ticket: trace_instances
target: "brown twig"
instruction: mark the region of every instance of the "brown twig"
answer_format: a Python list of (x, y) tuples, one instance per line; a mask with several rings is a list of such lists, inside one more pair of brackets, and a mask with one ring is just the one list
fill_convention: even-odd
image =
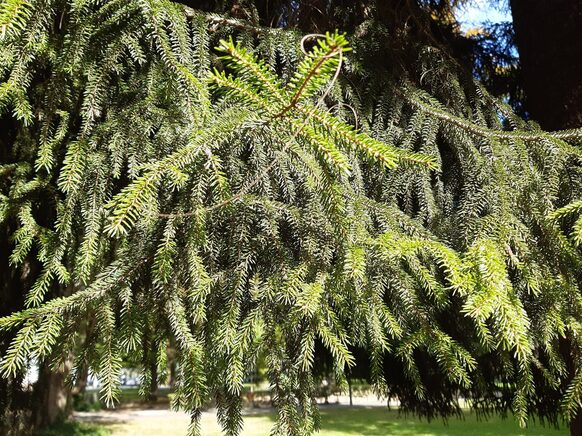
[[(228, 198), (217, 204), (193, 211), (173, 213), (160, 213), (157, 217), (167, 219), (171, 218), (188, 217), (196, 215), (201, 210), (208, 212), (214, 211), (242, 198), (245, 195), (255, 186), (259, 183), (261, 179), (273, 169), (277, 161), (273, 160), (269, 166), (254, 178), (251, 182), (247, 184), (236, 194)], [(339, 53), (339, 60), (337, 69), (330, 83), (314, 107), (307, 115), (301, 126), (283, 146), (281, 151), (285, 151), (290, 147), (297, 137), (303, 130), (311, 116), (319, 106), (323, 105), (327, 96), (338, 79), (343, 61), (343, 55), (342, 50), (338, 51), (334, 48), (330, 53), (325, 56), (324, 59)], [(306, 35), (301, 41), (301, 49), (305, 52), (303, 44), (309, 38), (315, 36), (313, 35)]]

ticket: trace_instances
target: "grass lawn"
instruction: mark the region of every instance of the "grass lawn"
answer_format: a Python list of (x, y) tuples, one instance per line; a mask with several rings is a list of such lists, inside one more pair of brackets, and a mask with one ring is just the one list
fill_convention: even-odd
[[(569, 434), (566, 428), (558, 430), (531, 423), (529, 428), (521, 429), (513, 419), (504, 420), (495, 416), (486, 421), (477, 421), (473, 414), (467, 413), (464, 419), (450, 419), (446, 425), (441, 421), (428, 422), (419, 420), (411, 416), (399, 416), (397, 411), (391, 411), (378, 407), (344, 407), (322, 407), (322, 431), (318, 434), (328, 436), (353, 435), (366, 435), (453, 436), (534, 436), (556, 436)], [(184, 415), (176, 415), (169, 418), (150, 416), (124, 423), (90, 426), (78, 431), (71, 427), (70, 432), (49, 433), (51, 434), (82, 436), (95, 435), (127, 436), (131, 435), (156, 436), (185, 435), (189, 419)], [(268, 435), (273, 424), (274, 416), (272, 412), (261, 412), (246, 417), (242, 435), (253, 436)], [(213, 414), (205, 413), (202, 420), (202, 435), (217, 436), (221, 435), (220, 429)]]
[(43, 431), (39, 436), (112, 436), (112, 430), (106, 426), (95, 424), (71, 422), (64, 423), (53, 426), (50, 430)]

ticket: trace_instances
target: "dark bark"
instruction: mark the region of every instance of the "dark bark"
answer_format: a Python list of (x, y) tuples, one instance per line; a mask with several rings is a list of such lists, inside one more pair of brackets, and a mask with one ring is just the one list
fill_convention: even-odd
[(526, 109), (534, 120), (540, 123), (542, 128), (549, 130), (580, 127), (582, 122), (582, 2), (578, 0), (510, 0), (516, 37), (522, 71), (522, 82), (526, 97)]
[(353, 392), (351, 378), (352, 377), (348, 377), (347, 379), (348, 383), (349, 393), (349, 405), (352, 406), (353, 406)]
[(148, 394), (147, 401), (152, 403), (157, 401), (158, 379), (158, 368), (156, 362), (152, 361), (150, 364), (151, 378), (148, 389)]
[(71, 391), (65, 382), (70, 370), (69, 362), (66, 362), (57, 369), (53, 369), (49, 368), (48, 364), (41, 364), (39, 371), (39, 379), (35, 386), (35, 396), (33, 413), (35, 426), (40, 429), (48, 427), (67, 418), (71, 411)]
[(158, 380), (157, 351), (159, 345), (155, 338), (152, 338), (152, 333), (148, 324), (146, 324), (143, 335), (142, 342), (144, 351), (143, 355), (142, 364), (147, 371), (148, 377), (142, 382), (145, 384), (146, 396), (145, 401), (152, 403), (157, 401)]
[[(67, 367), (53, 373), (46, 365), (42, 365), (39, 371), (39, 379), (33, 388), (22, 385), (23, 374), (9, 380), (0, 377), (0, 434), (15, 435), (26, 435), (39, 428), (49, 426), (69, 413), (69, 391), (65, 383)], [(40, 272), (40, 265), (34, 252), (18, 267), (10, 266), (9, 256), (13, 248), (12, 235), (18, 226), (14, 219), (9, 219), (0, 226), (0, 317), (23, 309), (25, 296)], [(19, 160), (13, 154), (12, 144), (16, 133), (16, 126), (13, 119), (4, 118), (0, 120), (0, 131), (4, 132), (0, 139), (0, 163), (9, 163)], [(15, 332), (0, 332), (0, 356), (5, 352), (14, 336)], [(54, 292), (60, 294), (62, 290), (55, 288)], [(39, 216), (39, 222), (47, 218), (43, 216)], [(4, 183), (10, 183), (10, 174)], [(51, 210), (50, 207), (44, 208), (39, 210)], [(6, 189), (5, 185), (0, 187)]]
[[(525, 93), (525, 106), (532, 119), (538, 122), (545, 130), (553, 130), (582, 127), (582, 3), (578, 0), (510, 0), (517, 46), (519, 51), (522, 74), (521, 80)], [(561, 342), (560, 346), (571, 379), (576, 371), (573, 354), (577, 351), (573, 348), (571, 341), (566, 338)], [(582, 410), (580, 410), (570, 424), (570, 432), (572, 436), (582, 436)]]
[[(24, 305), (25, 290), (32, 284), (34, 278), (38, 271), (38, 264), (27, 261), (19, 269), (11, 268), (9, 264), (9, 256), (13, 247), (11, 236), (17, 224), (13, 220), (9, 219), (0, 226), (0, 317), (22, 309)], [(12, 379), (0, 378), (0, 435), (24, 435), (30, 433), (30, 422), (32, 393), (30, 389), (23, 388), (22, 383), (24, 376), (21, 374)], [(10, 119), (0, 119), (0, 129), (3, 133), (0, 137), (0, 163), (8, 163), (14, 160), (10, 153), (11, 149), (10, 145), (14, 138), (15, 133), (14, 122)], [(0, 332), (0, 356), (4, 355), (16, 333), (12, 332)]]
[(576, 417), (574, 418), (570, 424), (570, 432), (571, 436), (578, 436), (582, 435), (582, 414), (578, 413)]
[(169, 383), (168, 381), (169, 386), (173, 389), (174, 388), (176, 384), (177, 368), (176, 355), (175, 348), (171, 347), (168, 348), (169, 371)]
[[(71, 372), (73, 356), (70, 352), (66, 355), (60, 356), (53, 356), (61, 362), (58, 366), (54, 367), (50, 365), (52, 357), (39, 364), (39, 378), (34, 387), (33, 410), (33, 420), (34, 424), (37, 429), (44, 429), (56, 423), (63, 421), (68, 418), (72, 411), (72, 390), (70, 384), (67, 380)], [(54, 285), (52, 290), (53, 294), (49, 298), (71, 295), (74, 290), (73, 285), (65, 286)]]
[[(560, 339), (559, 346), (560, 351), (564, 358), (566, 369), (570, 377), (565, 383), (564, 390), (576, 373), (577, 370), (576, 365), (576, 355), (575, 357), (576, 350), (573, 339), (567, 336), (567, 337)], [(579, 409), (577, 414), (570, 423), (570, 432), (571, 436), (582, 436), (582, 410)]]
[[(78, 364), (78, 368), (75, 377), (75, 382), (71, 392), (75, 404), (83, 402), (86, 390), (89, 372), (89, 363), (87, 358), (83, 358)], [(93, 345), (94, 336), (96, 327), (96, 319), (92, 312), (89, 312), (85, 321), (80, 325), (80, 334), (83, 338), (83, 344), (81, 348), (84, 350), (90, 349)]]
[[(68, 387), (65, 383), (65, 379), (68, 374), (68, 365), (64, 365), (56, 371), (51, 370), (47, 364), (43, 364), (39, 370), (39, 378), (32, 389), (22, 385), (22, 375), (18, 376), (12, 380), (0, 379), (0, 434), (15, 435), (26, 435), (37, 429), (45, 428), (66, 417), (70, 411), (70, 396)], [(23, 304), (22, 299), (31, 283), (31, 279), (38, 270), (38, 265), (27, 261), (19, 271), (15, 269), (3, 268), (5, 282), (1, 293), (4, 310), (13, 307), (15, 311), (21, 309)], [(0, 343), (4, 351), (12, 339), (10, 335), (4, 334), (0, 338)], [(0, 250), (2, 261), (9, 250)], [(0, 241), (1, 246), (5, 246), (5, 241)]]

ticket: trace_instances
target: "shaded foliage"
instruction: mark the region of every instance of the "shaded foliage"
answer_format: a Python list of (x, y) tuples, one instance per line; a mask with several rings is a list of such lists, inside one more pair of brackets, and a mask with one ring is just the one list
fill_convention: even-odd
[[(516, 116), (508, 105), (496, 99), (445, 51), (419, 41), (403, 46), (402, 64), (389, 66), (384, 55), (392, 29), (373, 16), (348, 28), (354, 34), (303, 35), (298, 31), (260, 26), (249, 5), (249, 16), (226, 16), (200, 12), (169, 1), (10, 1), (1, 5), (0, 110), (14, 125), (2, 174), (1, 216), (13, 243), (9, 261), (15, 271), (32, 261), (40, 264), (21, 308), (0, 319), (0, 329), (7, 334), (0, 369), (7, 380), (19, 376), (31, 358), (49, 360), (54, 365), (74, 355), (73, 380), (86, 364), (101, 379), (103, 399), (112, 405), (119, 391), (118, 376), (125, 357), (142, 367), (144, 387), (166, 377), (168, 346), (176, 347), (178, 367), (175, 405), (192, 413), (191, 433), (197, 433), (201, 407), (210, 399), (216, 400), (219, 421), (228, 435), (241, 430), (242, 383), (260, 355), (264, 355), (278, 413), (274, 433), (305, 434), (319, 428), (314, 396), (318, 362), (325, 361), (342, 387), (349, 368), (364, 364), (378, 394), (398, 397), (405, 409), (429, 416), (456, 414), (461, 396), (482, 412), (512, 410), (522, 424), (533, 411), (553, 421), (576, 414), (582, 395), (582, 376), (568, 377), (567, 359), (579, 362), (581, 314), (578, 221), (569, 230), (580, 190), (581, 130), (545, 132)], [(86, 338), (78, 333), (89, 318), (98, 326)], [(548, 407), (548, 400), (564, 397), (561, 407)], [(423, 25), (406, 37), (416, 40)], [(392, 11), (377, 7), (378, 17)], [(437, 6), (407, 3), (409, 8)], [(565, 352), (559, 344), (571, 341)]]

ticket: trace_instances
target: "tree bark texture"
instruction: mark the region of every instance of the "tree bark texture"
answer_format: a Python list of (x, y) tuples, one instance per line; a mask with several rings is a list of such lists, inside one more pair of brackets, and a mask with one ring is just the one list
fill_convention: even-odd
[[(582, 2), (578, 0), (511, 0), (510, 2), (522, 73), (521, 81), (526, 95), (525, 106), (532, 119), (538, 122), (543, 129), (553, 130), (582, 127)], [(582, 436), (582, 410), (580, 410), (570, 424), (570, 432), (572, 436)], [(575, 373), (573, 354), (577, 351), (570, 345), (563, 352), (571, 378)]]
[(35, 386), (35, 394), (33, 414), (36, 428), (42, 429), (67, 418), (71, 411), (71, 391), (65, 382), (70, 370), (69, 360), (58, 368), (54, 369), (49, 368), (48, 364), (42, 364), (39, 369), (39, 379)]
[(532, 119), (540, 123), (541, 127), (548, 130), (553, 130), (578, 127), (582, 126), (582, 0), (510, 0), (511, 9), (522, 71), (522, 82), (526, 97), (526, 108)]

